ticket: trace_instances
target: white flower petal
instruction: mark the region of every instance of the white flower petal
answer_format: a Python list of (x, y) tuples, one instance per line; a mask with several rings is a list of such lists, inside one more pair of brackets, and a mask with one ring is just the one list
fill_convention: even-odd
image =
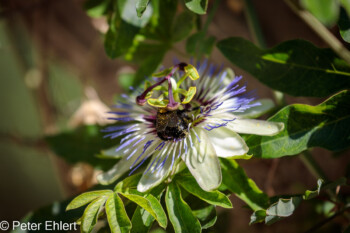
[[(143, 153), (142, 158), (137, 159), (141, 154), (143, 152), (144, 148), (145, 143), (151, 138), (147, 137), (144, 140), (138, 143), (137, 147), (130, 149), (129, 153), (125, 154), (123, 158), (112, 168), (108, 171), (97, 176), (97, 180), (102, 184), (106, 185), (112, 183), (122, 176), (123, 174), (129, 170), (134, 163), (134, 167), (135, 166), (141, 162), (143, 158), (148, 157), (149, 153), (153, 151), (155, 146), (158, 145), (154, 142), (150, 145), (144, 153)], [(129, 154), (133, 154), (129, 159), (128, 158)], [(134, 162), (138, 159), (136, 163)]]
[(198, 142), (197, 137), (192, 133), (189, 134), (189, 137), (191, 137), (193, 142), (193, 147), (190, 147), (190, 144), (188, 142), (188, 153), (183, 153), (181, 157), (186, 164), (189, 170), (194, 177), (201, 188), (206, 191), (210, 191), (214, 189), (218, 188), (221, 183), (222, 178), (220, 164), (215, 152), (215, 150), (208, 138), (205, 131), (198, 128), (196, 131), (199, 138), (201, 142)]
[(241, 137), (241, 136), (224, 126), (219, 128), (211, 130), (212, 131), (207, 131), (209, 138), (209, 139), (213, 146), (216, 152), (217, 156), (226, 158), (228, 157), (239, 156), (243, 155), (247, 153), (249, 149), (245, 142)]
[[(156, 152), (152, 157), (152, 159), (145, 171), (138, 184), (137, 189), (140, 192), (145, 192), (161, 183), (167, 177), (171, 171), (175, 161), (174, 161), (177, 155), (176, 153), (178, 152), (177, 148), (179, 148), (179, 143), (168, 142), (162, 150)], [(164, 163), (162, 166), (162, 161)]]
[(234, 114), (237, 116), (244, 118), (256, 118), (264, 114), (273, 108), (274, 108), (275, 104), (274, 103), (271, 99), (259, 99), (259, 100), (251, 102), (250, 104), (252, 104), (256, 102), (260, 102), (261, 104), (262, 105), (252, 107), (248, 109), (243, 112), (235, 112)]
[(284, 129), (284, 125), (283, 123), (275, 122), (271, 122), (260, 120), (246, 119), (242, 119), (238, 118), (233, 121), (229, 123), (228, 123), (227, 127), (234, 131), (238, 133), (249, 134), (262, 135), (266, 135), (270, 136), (274, 135), (278, 133)]

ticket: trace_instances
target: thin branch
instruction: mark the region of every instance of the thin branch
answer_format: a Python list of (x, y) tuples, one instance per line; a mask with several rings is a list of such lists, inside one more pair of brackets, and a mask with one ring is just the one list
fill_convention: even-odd
[(293, 0), (284, 0), (286, 3), (294, 12), (296, 14), (318, 34), (333, 50), (340, 57), (350, 64), (350, 53), (346, 48), (328, 29), (315, 17), (309, 12), (301, 8), (297, 2)]

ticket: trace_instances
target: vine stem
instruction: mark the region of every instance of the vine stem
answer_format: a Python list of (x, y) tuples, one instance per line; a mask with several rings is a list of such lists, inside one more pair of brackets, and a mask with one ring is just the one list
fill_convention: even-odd
[(345, 47), (327, 28), (315, 17), (309, 12), (301, 8), (297, 2), (293, 0), (284, 0), (285, 2), (293, 11), (296, 14), (310, 27), (332, 48), (334, 52), (338, 54), (338, 56), (345, 60), (349, 65), (350, 63), (350, 53)]
[(305, 232), (303, 233), (310, 233), (315, 232), (315, 231), (323, 226), (334, 219), (335, 218), (345, 213), (345, 212), (350, 210), (350, 206), (349, 204), (347, 205), (342, 209), (331, 216), (323, 220)]
[(310, 151), (306, 150), (307, 151), (302, 152), (299, 157), (304, 164), (308, 169), (314, 176), (314, 177), (323, 179), (324, 180), (328, 180), (328, 179), (324, 172), (318, 164), (314, 159), (311, 154)]

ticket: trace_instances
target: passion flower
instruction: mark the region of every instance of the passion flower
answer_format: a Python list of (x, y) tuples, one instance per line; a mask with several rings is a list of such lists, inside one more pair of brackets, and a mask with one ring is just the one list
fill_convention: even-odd
[(143, 90), (137, 91), (130, 95), (123, 95), (123, 99), (116, 107), (116, 111), (110, 112), (116, 116), (110, 119), (126, 122), (121, 126), (108, 126), (104, 131), (108, 133), (106, 137), (114, 138), (121, 137), (120, 144), (114, 154), (123, 158), (109, 171), (98, 176), (99, 182), (105, 184), (113, 182), (129, 170), (131, 173), (141, 166), (147, 159), (151, 158), (137, 186), (137, 191), (144, 192), (161, 183), (172, 173), (179, 164), (185, 164), (202, 189), (209, 191), (215, 189), (220, 185), (222, 178), (220, 165), (217, 156), (227, 158), (241, 157), (247, 153), (249, 149), (239, 134), (275, 135), (285, 128), (283, 123), (270, 122), (244, 118), (254, 110), (255, 113), (265, 108), (246, 91), (246, 86), (237, 85), (242, 77), (234, 77), (233, 72), (229, 70), (218, 71), (214, 65), (207, 65), (206, 61), (202, 64), (198, 63), (196, 67), (190, 64), (182, 63), (153, 75), (161, 79), (153, 85), (147, 81)]

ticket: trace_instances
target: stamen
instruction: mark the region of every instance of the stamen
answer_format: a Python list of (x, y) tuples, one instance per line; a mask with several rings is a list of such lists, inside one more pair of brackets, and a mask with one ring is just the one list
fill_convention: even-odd
[(149, 87), (140, 95), (136, 97), (136, 103), (141, 106), (142, 106), (146, 103), (146, 99), (145, 98), (149, 92), (155, 88), (156, 87), (162, 84), (166, 79), (166, 77), (164, 78), (158, 82)]

